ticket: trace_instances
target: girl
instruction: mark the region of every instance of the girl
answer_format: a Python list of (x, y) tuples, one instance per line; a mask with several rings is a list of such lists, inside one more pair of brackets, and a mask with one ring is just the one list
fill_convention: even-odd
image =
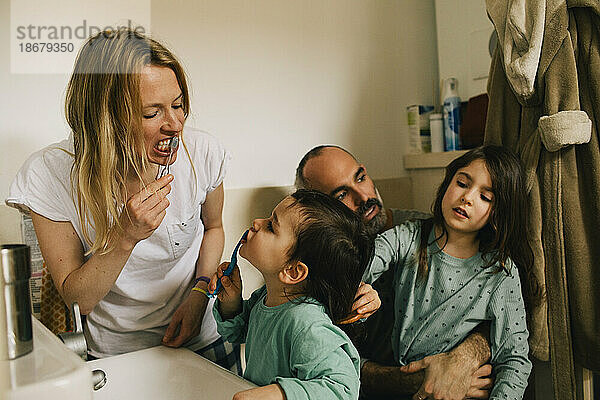
[(332, 322), (340, 320), (347, 316), (363, 273), (373, 255), (373, 245), (359, 217), (337, 200), (317, 191), (299, 190), (279, 203), (269, 219), (256, 219), (239, 253), (262, 273), (266, 285), (253, 293), (249, 300), (242, 301), (240, 275), (237, 266), (230, 277), (222, 275), (228, 263), (222, 264), (212, 279), (209, 288), (214, 291), (217, 279), (221, 276), (223, 288), (219, 293), (214, 312), (220, 334), (232, 343), (246, 343), (247, 367), (244, 376), (261, 387), (236, 394), (235, 399), (357, 399), (359, 389), (359, 355), (346, 334)]
[[(531, 367), (528, 351), (525, 311), (517, 269), (527, 276), (526, 282), (532, 282), (525, 292), (533, 299), (535, 279), (531, 276), (532, 254), (526, 239), (527, 204), (521, 167), (516, 157), (505, 148), (494, 146), (486, 146), (472, 150), (449, 164), (433, 205), (433, 218), (422, 221), (408, 222), (384, 233), (376, 239), (376, 254), (365, 276), (365, 281), (371, 283), (388, 269), (394, 269), (396, 318), (392, 336), (392, 345), (396, 361), (403, 365), (430, 355), (448, 351), (458, 344), (481, 322), (490, 321), (491, 360), (496, 380), (489, 399), (522, 399)], [(424, 392), (415, 394), (414, 399), (437, 398), (441, 394)]]

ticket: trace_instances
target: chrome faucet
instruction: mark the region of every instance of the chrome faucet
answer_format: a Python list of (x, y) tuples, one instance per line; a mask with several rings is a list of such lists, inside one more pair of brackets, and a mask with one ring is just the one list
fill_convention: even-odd
[[(58, 335), (65, 345), (68, 348), (74, 352), (85, 361), (87, 361), (87, 343), (83, 331), (83, 325), (79, 306), (77, 302), (71, 304), (71, 316), (73, 323), (73, 332), (65, 332)], [(106, 373), (100, 369), (92, 370), (92, 385), (95, 392), (100, 389), (107, 383)]]
[(71, 319), (73, 322), (73, 332), (65, 332), (58, 335), (65, 345), (79, 356), (85, 361), (87, 361), (87, 343), (83, 331), (83, 325), (79, 306), (77, 302), (71, 304)]

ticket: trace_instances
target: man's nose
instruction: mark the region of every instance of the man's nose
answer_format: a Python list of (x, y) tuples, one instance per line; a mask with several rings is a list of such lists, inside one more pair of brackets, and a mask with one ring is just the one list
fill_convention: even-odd
[(355, 201), (355, 205), (358, 207), (362, 205), (367, 202), (370, 198), (368, 194), (365, 192), (361, 190), (356, 190), (354, 196)]

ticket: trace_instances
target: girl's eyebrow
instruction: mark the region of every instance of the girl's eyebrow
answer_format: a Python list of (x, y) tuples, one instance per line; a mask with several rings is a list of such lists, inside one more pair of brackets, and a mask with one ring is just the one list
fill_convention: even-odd
[[(458, 171), (458, 175), (464, 175), (468, 180), (472, 181), (472, 179), (470, 175), (468, 173), (460, 171), (459, 173)], [(481, 187), (485, 190), (493, 193), (494, 192), (492, 188), (487, 186), (485, 186)]]
[(458, 175), (464, 175), (467, 179), (472, 180), (471, 176), (468, 173), (460, 171), (459, 170)]

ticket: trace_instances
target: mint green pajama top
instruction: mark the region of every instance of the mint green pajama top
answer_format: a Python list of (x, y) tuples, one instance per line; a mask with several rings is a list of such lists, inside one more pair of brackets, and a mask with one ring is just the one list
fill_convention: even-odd
[(267, 288), (263, 286), (252, 294), (248, 300), (243, 301), (243, 311), (232, 319), (223, 320), (219, 312), (220, 305), (218, 300), (213, 309), (219, 334), (226, 340), (232, 343), (246, 343), (245, 352), (247, 365), (243, 376), (261, 387), (275, 382), (281, 386), (288, 400), (301, 399), (358, 399), (359, 391), (359, 356), (357, 350), (343, 331), (332, 323), (323, 306), (311, 298), (302, 304), (295, 300), (273, 307), (268, 307), (264, 304)]
[(396, 361), (401, 365), (452, 349), (462, 342), (478, 324), (489, 320), (491, 324), (490, 333), (491, 361), (495, 378), (494, 386), (489, 399), (522, 399), (532, 364), (528, 358), (528, 331), (526, 326), (525, 311), (517, 268), (509, 259), (509, 274), (493, 266), (483, 269), (485, 264), (480, 253), (468, 259), (455, 258), (441, 251), (435, 241), (433, 228), (429, 237), (428, 256), (429, 273), (425, 281), (417, 279), (417, 262), (421, 231), (421, 221), (404, 223), (377, 236), (375, 250), (375, 256), (363, 279), (366, 283), (373, 283), (384, 271), (394, 269), (395, 317), (391, 343)]

